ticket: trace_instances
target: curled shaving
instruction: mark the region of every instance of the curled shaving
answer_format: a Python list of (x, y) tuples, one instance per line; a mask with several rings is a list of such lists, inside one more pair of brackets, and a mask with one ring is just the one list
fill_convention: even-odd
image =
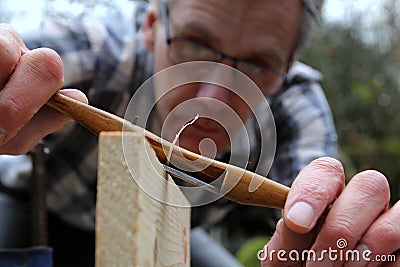
[(171, 145), (167, 158), (167, 165), (169, 164), (172, 154), (173, 148), (174, 150), (175, 145), (178, 140), (180, 135), (184, 129), (188, 126), (192, 124), (199, 118), (199, 114), (196, 114), (195, 118), (189, 122), (184, 125), (179, 131), (176, 135)]

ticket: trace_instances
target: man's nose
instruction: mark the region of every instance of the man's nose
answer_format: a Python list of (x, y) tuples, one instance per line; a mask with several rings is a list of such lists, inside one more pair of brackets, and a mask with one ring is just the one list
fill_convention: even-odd
[(202, 83), (197, 93), (196, 97), (201, 97), (210, 98), (221, 101), (222, 102), (226, 104), (229, 102), (230, 94), (229, 89), (227, 89), (221, 86), (211, 83)]

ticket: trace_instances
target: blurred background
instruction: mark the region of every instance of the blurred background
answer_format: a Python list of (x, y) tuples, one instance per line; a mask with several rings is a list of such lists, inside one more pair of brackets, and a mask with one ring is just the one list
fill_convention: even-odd
[[(333, 112), (339, 137), (341, 156), (346, 165), (346, 171), (349, 178), (357, 171), (372, 168), (380, 170), (390, 179), (393, 191), (393, 200), (399, 199), (400, 183), (399, 175), (400, 167), (395, 163), (400, 161), (400, 121), (399, 116), (400, 104), (400, 72), (399, 68), (400, 60), (400, 1), (394, 0), (325, 0), (321, 25), (310, 47), (303, 53), (301, 60), (320, 70), (324, 75), (323, 85)], [(37, 0), (33, 1), (15, 0), (0, 0), (0, 22), (8, 22), (21, 32), (38, 27), (43, 15), (53, 15), (68, 18), (80, 15), (85, 11), (108, 12), (118, 3), (123, 3), (131, 0)]]
[[(384, 173), (389, 180), (392, 190), (392, 204), (400, 198), (400, 164), (395, 163), (400, 161), (400, 16), (400, 0), (326, 0), (319, 28), (311, 45), (302, 55), (301, 60), (320, 70), (324, 75), (323, 85), (335, 119), (339, 138), (341, 160), (344, 162), (348, 180), (356, 172), (367, 169), (376, 169)], [(0, 22), (10, 22), (19, 32), (37, 27), (43, 14), (60, 16), (69, 18), (87, 11), (106, 12), (114, 7), (116, 3), (130, 0), (37, 0), (33, 1), (15, 0), (0, 0)], [(253, 213), (249, 210), (249, 216), (236, 216), (215, 229), (210, 229), (213, 235), (224, 242), (247, 267), (260, 266), (254, 252), (262, 248), (271, 232), (266, 232), (262, 220), (258, 220), (260, 214), (256, 209)]]

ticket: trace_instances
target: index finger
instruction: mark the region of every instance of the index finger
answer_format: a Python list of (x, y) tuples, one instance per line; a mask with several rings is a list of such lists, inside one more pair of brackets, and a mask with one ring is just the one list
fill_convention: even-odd
[(345, 181), (345, 177), (342, 164), (338, 160), (328, 157), (324, 157), (313, 161), (301, 171), (295, 180), (288, 195), (284, 210), (283, 217), (286, 224), (291, 230), (300, 233), (305, 233), (310, 231), (316, 224), (319, 218), (325, 210), (343, 190)]
[(6, 24), (0, 24), (0, 84), (0, 90), (3, 88), (10, 76), (14, 70), (22, 54), (28, 50), (22, 41), (20, 37), (12, 27)]
[(56, 91), (61, 88), (63, 80), (63, 72), (62, 61), (60, 57), (55, 51), (45, 48), (39, 48), (34, 50), (28, 51), (22, 56), (12, 75), (4, 87), (0, 92), (0, 145), (3, 145), (13, 138), (24, 125), (31, 119)]

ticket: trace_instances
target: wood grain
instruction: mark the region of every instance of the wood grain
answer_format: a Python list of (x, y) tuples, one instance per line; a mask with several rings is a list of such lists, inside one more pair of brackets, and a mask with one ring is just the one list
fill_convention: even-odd
[[(129, 133), (124, 137), (131, 147), (130, 168), (128, 168), (122, 145), (122, 132), (104, 132), (100, 134), (99, 147), (99, 156), (96, 215), (96, 267), (104, 267), (113, 266), (162, 267), (170, 266), (183, 267), (190, 266), (189, 252), (190, 208), (177, 207), (167, 204), (171, 201), (181, 203), (185, 206), (190, 205), (172, 180), (165, 180), (166, 176), (154, 152), (148, 153), (150, 147), (141, 134)], [(153, 185), (151, 194), (143, 190), (142, 186), (147, 183)]]

